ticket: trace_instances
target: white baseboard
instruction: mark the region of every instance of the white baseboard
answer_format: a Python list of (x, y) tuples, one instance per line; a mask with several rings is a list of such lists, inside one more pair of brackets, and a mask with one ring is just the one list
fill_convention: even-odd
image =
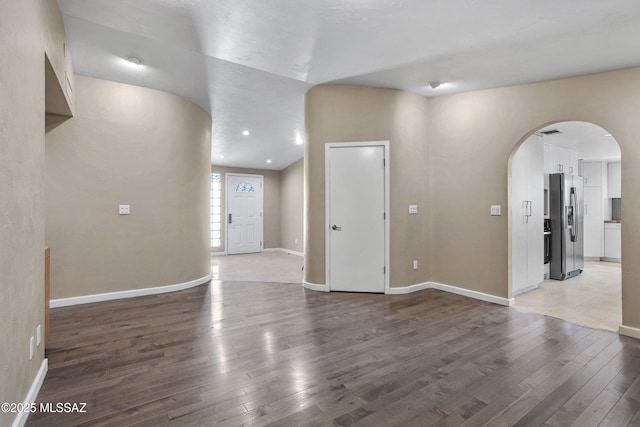
[(282, 252), (287, 253), (293, 255), (302, 256), (300, 257), (305, 256), (303, 252), (294, 251), (289, 249), (283, 248), (265, 248), (264, 250), (263, 248), (263, 252)]
[(430, 282), (432, 288), (468, 297), (493, 303), (506, 306), (512, 306), (514, 303), (514, 298), (509, 299), (488, 294), (471, 290), (466, 289), (444, 284), (435, 282)]
[(315, 291), (325, 292), (329, 292), (331, 290), (325, 284), (319, 285), (321, 284), (314, 284), (303, 280), (302, 282), (302, 286), (307, 289)]
[(634, 338), (636, 339), (640, 339), (640, 329), (623, 325), (620, 325), (618, 331), (619, 334)]
[(50, 308), (55, 308), (83, 304), (120, 299), (149, 295), (173, 292), (186, 289), (200, 285), (209, 281), (213, 278), (211, 273), (206, 276), (187, 282), (164, 286), (114, 292), (59, 299), (50, 300)]
[[(35, 402), (41, 387), (45, 379), (48, 369), (48, 359), (44, 358), (34, 380), (23, 402), (25, 406), (27, 406)], [(12, 427), (20, 427), (24, 426), (29, 416), (29, 412), (19, 412), (14, 420)]]
[(432, 283), (428, 282), (421, 283), (412, 285), (404, 287), (391, 287), (384, 293), (393, 295), (398, 294), (406, 294), (422, 290), (431, 288), (431, 284)]
[(221, 251), (223, 252), (211, 252), (210, 254), (212, 257), (217, 256), (225, 256), (227, 255), (226, 251)]
[[(514, 298), (509, 299), (475, 291), (435, 282), (426, 282), (404, 287), (390, 287), (384, 293), (394, 295), (411, 293), (430, 288), (439, 290), (464, 296), (505, 306), (512, 306), (514, 303)], [(303, 281), (303, 287), (311, 290), (328, 292), (331, 290), (325, 285), (314, 284), (304, 281)]]

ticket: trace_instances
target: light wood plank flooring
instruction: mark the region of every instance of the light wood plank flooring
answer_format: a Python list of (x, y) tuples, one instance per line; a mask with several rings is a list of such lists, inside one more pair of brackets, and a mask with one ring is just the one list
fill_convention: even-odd
[(536, 426), (640, 425), (640, 342), (608, 331), (592, 329), (535, 313), (524, 312), (430, 289), (407, 295), (385, 295), (313, 292), (302, 289), (300, 285), (252, 282), (215, 282), (184, 291), (52, 310), (51, 342), (47, 352), (50, 368), (37, 402), (87, 402), (87, 413), (54, 414), (34, 413), (27, 422), (32, 426), (104, 425), (109, 426), (149, 425), (206, 426), (266, 425), (449, 426), (511, 425)]

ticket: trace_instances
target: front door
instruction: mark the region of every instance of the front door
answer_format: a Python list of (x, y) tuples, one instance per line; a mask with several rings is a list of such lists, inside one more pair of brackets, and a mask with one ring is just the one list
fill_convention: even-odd
[(227, 254), (253, 253), (262, 251), (262, 242), (263, 222), (262, 215), (263, 177), (259, 175), (242, 175), (229, 173), (226, 174), (227, 248)]
[(330, 291), (373, 292), (383, 293), (385, 289), (385, 146), (380, 144), (371, 146), (330, 144), (328, 148), (327, 187), (328, 219), (327, 223), (328, 231), (328, 275)]

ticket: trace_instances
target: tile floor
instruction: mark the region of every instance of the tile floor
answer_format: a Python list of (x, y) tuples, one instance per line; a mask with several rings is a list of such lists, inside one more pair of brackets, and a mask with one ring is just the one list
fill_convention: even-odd
[(265, 252), (261, 253), (218, 256), (212, 256), (211, 261), (213, 280), (230, 281), (245, 281), (291, 283), (301, 284), (303, 276), (303, 257), (280, 252)]
[(585, 268), (581, 275), (565, 281), (545, 280), (538, 289), (515, 297), (515, 308), (522, 309), (551, 316), (595, 328), (617, 331), (619, 326), (622, 322), (621, 295), (621, 264), (605, 262), (585, 262)]

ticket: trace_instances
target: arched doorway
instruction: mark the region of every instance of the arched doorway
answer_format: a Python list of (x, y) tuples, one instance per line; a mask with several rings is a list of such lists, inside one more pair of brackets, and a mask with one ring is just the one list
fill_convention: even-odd
[[(510, 288), (516, 307), (549, 315), (593, 327), (616, 331), (622, 322), (621, 293), (621, 157), (619, 144), (608, 131), (592, 123), (572, 121), (556, 123), (542, 127), (523, 140), (511, 156), (509, 168)], [(566, 195), (557, 188), (567, 186)]]

